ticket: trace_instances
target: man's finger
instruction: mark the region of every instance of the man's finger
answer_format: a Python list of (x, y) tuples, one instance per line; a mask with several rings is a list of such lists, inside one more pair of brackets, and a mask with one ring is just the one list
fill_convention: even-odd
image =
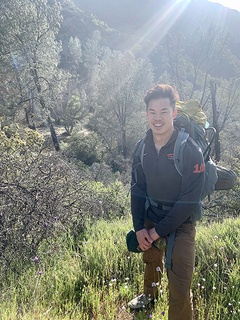
[(153, 240), (149, 234), (146, 234), (145, 239), (146, 239), (148, 243), (152, 244)]

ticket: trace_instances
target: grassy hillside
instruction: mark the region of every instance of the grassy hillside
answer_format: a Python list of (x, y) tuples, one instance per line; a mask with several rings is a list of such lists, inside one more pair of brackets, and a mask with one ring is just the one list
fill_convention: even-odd
[[(143, 267), (140, 255), (127, 252), (125, 244), (125, 234), (131, 227), (131, 218), (112, 222), (100, 221), (96, 225), (89, 226), (83, 239), (77, 241), (69, 238), (67, 234), (53, 243), (44, 245), (36, 257), (32, 257), (32, 267), (17, 278), (12, 273), (3, 281), (0, 299), (1, 299), (0, 320), (8, 320), (23, 319), (27, 320), (56, 319), (102, 320), (121, 319), (167, 319), (167, 303), (166, 274), (161, 289), (162, 295), (154, 310), (149, 309), (136, 313), (131, 313), (126, 306), (128, 301), (136, 294), (141, 293)], [(240, 218), (224, 220), (221, 224), (216, 223), (206, 226), (198, 225), (196, 253), (197, 258), (193, 286), (196, 320), (237, 320), (240, 316), (240, 294), (239, 290), (240, 274), (239, 236)]]

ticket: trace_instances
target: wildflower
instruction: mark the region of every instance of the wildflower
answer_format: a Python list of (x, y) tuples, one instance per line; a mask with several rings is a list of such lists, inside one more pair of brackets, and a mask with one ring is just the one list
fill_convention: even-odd
[(127, 277), (124, 279), (127, 281), (130, 279)]
[(217, 287), (213, 286), (213, 290), (216, 290), (216, 288)]
[(152, 287), (155, 287), (156, 285), (156, 283), (154, 281), (152, 284)]
[(214, 266), (215, 267), (219, 266), (215, 263)]
[(99, 203), (101, 206), (103, 202), (100, 200)]
[(213, 237), (216, 239), (218, 239), (218, 236), (216, 235)]
[(151, 313), (149, 316), (150, 319), (153, 317)]
[(164, 311), (160, 313), (162, 314), (160, 315), (163, 315), (164, 317), (165, 313)]
[(161, 268), (159, 267), (157, 267), (156, 270), (157, 272), (161, 272)]
[(35, 261), (33, 262), (38, 262), (39, 260), (39, 259), (36, 255), (33, 260)]
[(85, 241), (84, 244), (87, 244), (89, 242)]
[(124, 311), (126, 309), (125, 306), (122, 306), (121, 310), (122, 309)]
[(43, 271), (39, 271), (38, 274), (41, 275), (43, 274)]
[(207, 280), (204, 278), (201, 280), (205, 282)]

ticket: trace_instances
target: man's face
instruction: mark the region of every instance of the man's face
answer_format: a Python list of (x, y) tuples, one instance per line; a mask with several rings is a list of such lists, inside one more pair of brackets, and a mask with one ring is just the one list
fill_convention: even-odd
[(164, 136), (172, 133), (173, 131), (173, 120), (176, 116), (177, 112), (177, 110), (174, 111), (169, 98), (160, 98), (158, 99), (153, 99), (149, 102), (146, 114), (149, 126), (152, 129), (153, 135), (157, 135)]

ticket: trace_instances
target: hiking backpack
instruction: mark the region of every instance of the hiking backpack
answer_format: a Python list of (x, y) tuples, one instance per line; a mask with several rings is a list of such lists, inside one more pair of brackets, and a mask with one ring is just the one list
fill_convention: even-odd
[[(201, 198), (202, 200), (211, 195), (216, 190), (228, 190), (233, 188), (236, 184), (237, 180), (237, 176), (234, 171), (218, 165), (214, 163), (210, 156), (211, 147), (214, 140), (216, 131), (214, 127), (210, 127), (207, 121), (207, 118), (200, 105), (197, 101), (189, 100), (184, 102), (180, 101), (176, 103), (176, 106), (178, 113), (174, 121), (174, 125), (180, 130), (175, 146), (174, 155), (175, 166), (178, 172), (182, 175), (183, 169), (182, 151), (184, 138), (186, 139), (190, 139), (196, 143), (200, 147), (202, 151), (205, 164), (205, 182)], [(188, 138), (186, 134), (189, 134)]]

